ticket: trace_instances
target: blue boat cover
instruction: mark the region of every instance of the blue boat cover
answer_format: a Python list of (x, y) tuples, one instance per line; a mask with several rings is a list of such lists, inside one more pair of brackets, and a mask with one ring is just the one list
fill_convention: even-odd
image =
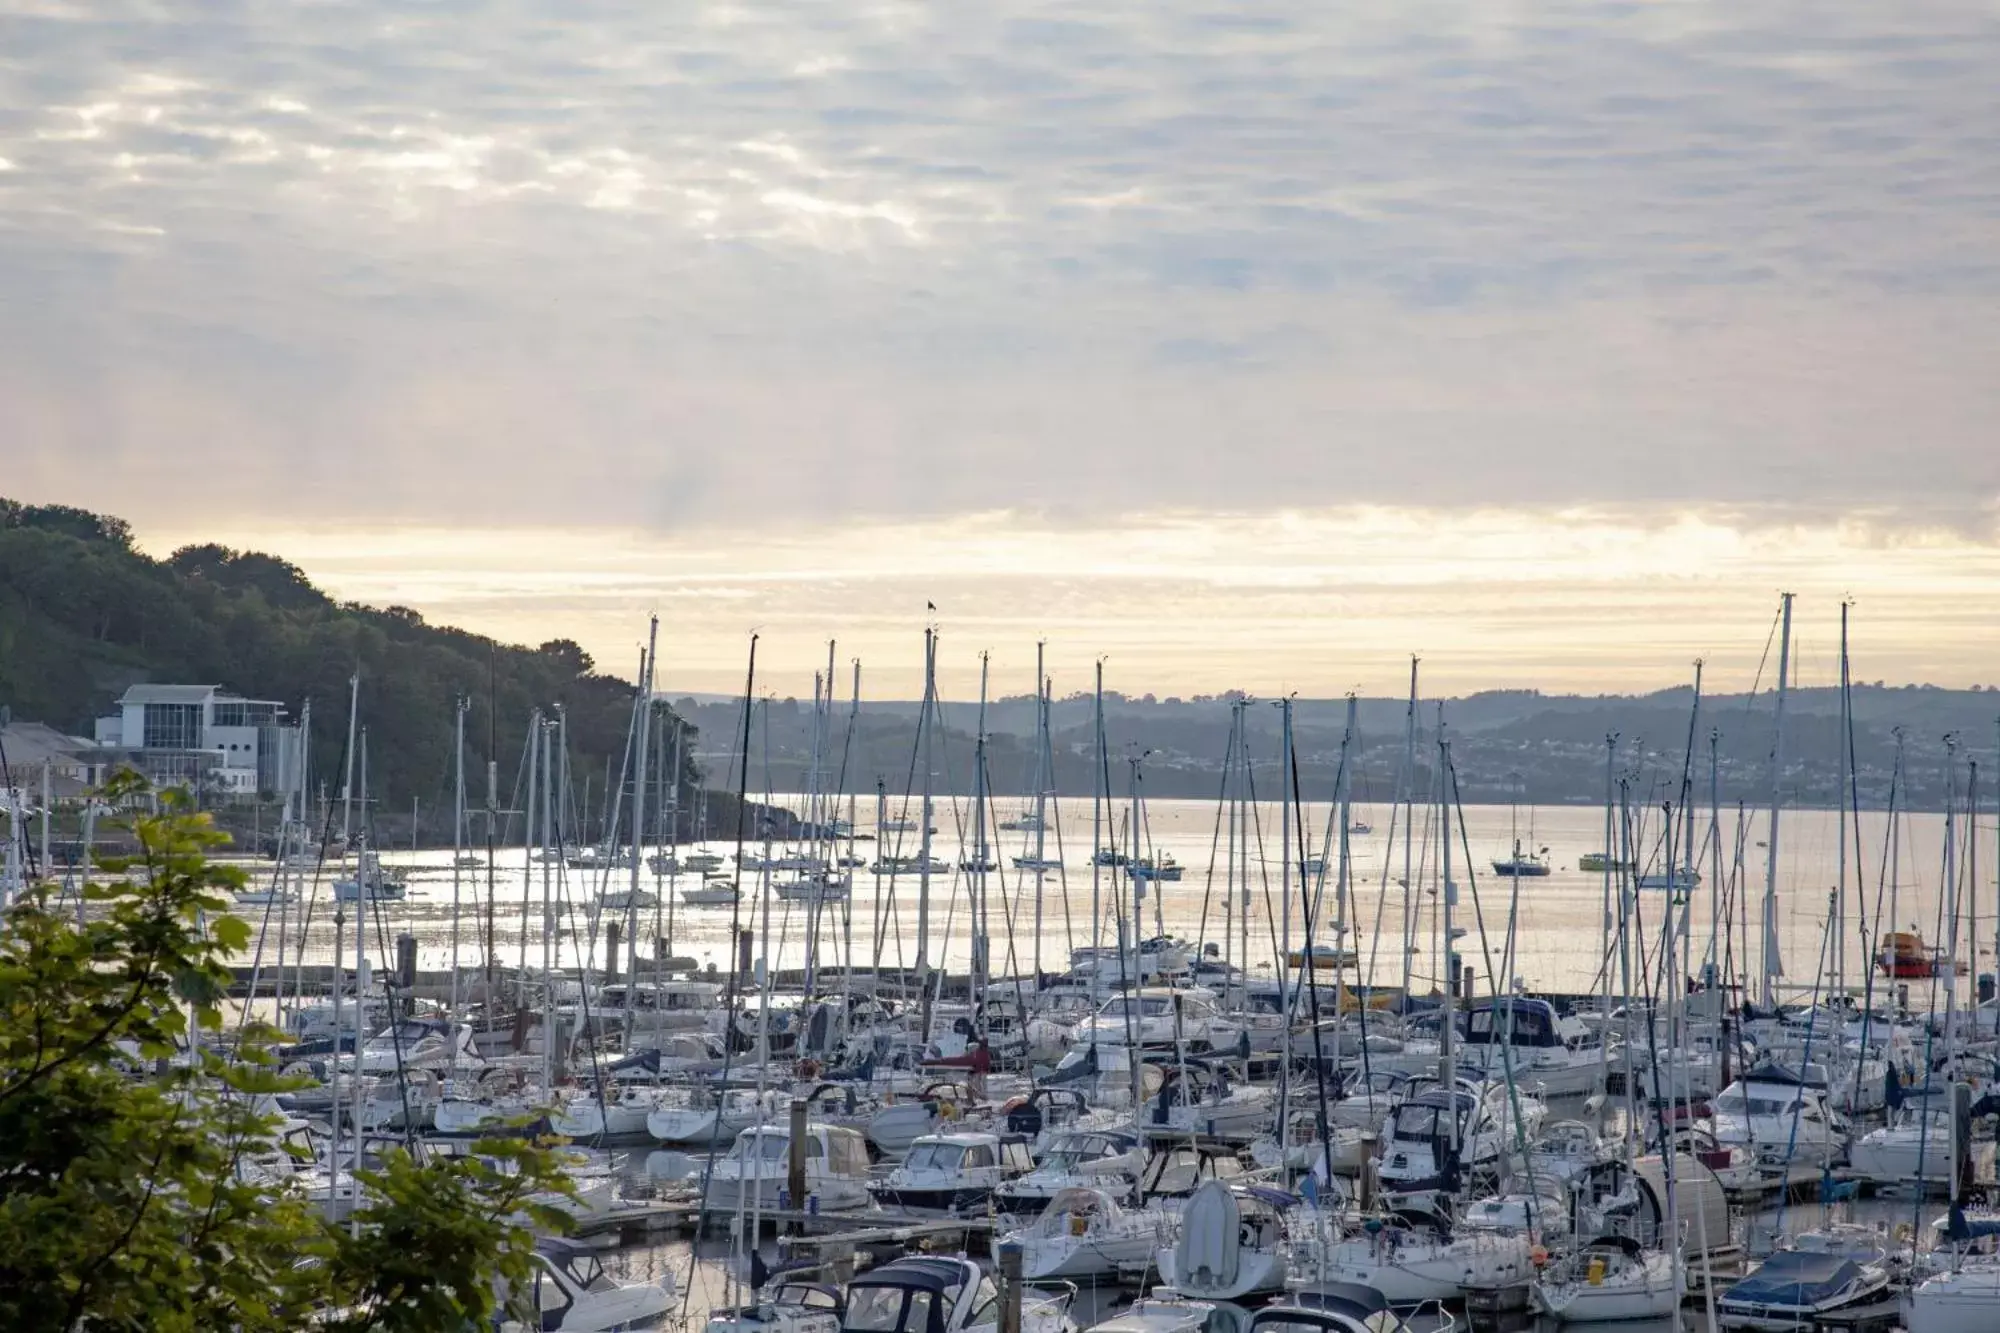
[(1725, 1302), (1809, 1309), (1836, 1296), (1860, 1276), (1860, 1269), (1850, 1260), (1837, 1254), (1784, 1250), (1773, 1254), (1755, 1271), (1733, 1285), (1722, 1295)]

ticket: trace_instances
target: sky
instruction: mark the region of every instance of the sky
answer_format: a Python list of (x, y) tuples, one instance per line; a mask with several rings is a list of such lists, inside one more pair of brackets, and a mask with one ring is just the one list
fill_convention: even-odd
[(1038, 638), (1077, 687), (1098, 657), (1125, 690), (1396, 691), (1409, 652), (1451, 687), (1643, 688), (1682, 681), (1695, 657), (1753, 676), (1780, 588), (1799, 591), (1802, 631), (1824, 664), (1841, 597), (1856, 601), (1859, 675), (1961, 684), (2000, 679), (2000, 301), (2000, 11), (1989, 3), (1758, 3), (1044, 4), (232, 3), (0, 0), (0, 493), (121, 513), (151, 549), (213, 539), (284, 553), (334, 591), (529, 640), (564, 635), (621, 664), (661, 613), (663, 674), (694, 690), (731, 688), (754, 630), (774, 679), (803, 694), (831, 636), (900, 695), (920, 671), (925, 603), (936, 602), (951, 689), (976, 682), (977, 653), (1028, 679)]

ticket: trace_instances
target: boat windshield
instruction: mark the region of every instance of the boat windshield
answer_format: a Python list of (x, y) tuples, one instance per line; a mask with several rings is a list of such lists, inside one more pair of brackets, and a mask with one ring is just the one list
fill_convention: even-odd
[(370, 1050), (394, 1050), (399, 1045), (406, 1050), (413, 1044), (437, 1034), (437, 1030), (428, 1024), (411, 1021), (385, 1029), (370, 1039), (368, 1046)]
[(1134, 1017), (1164, 1017), (1172, 1012), (1171, 1000), (1161, 996), (1143, 996), (1139, 997), (1119, 997), (1107, 1001), (1099, 1011), (1098, 1017), (1123, 1020), (1128, 1014)]
[(1068, 1169), (1112, 1154), (1112, 1142), (1103, 1135), (1073, 1135), (1058, 1139), (1044, 1159), (1044, 1164), (1059, 1169)]
[(1787, 1098), (1778, 1098), (1766, 1096), (1748, 1096), (1738, 1091), (1725, 1091), (1716, 1098), (1712, 1108), (1720, 1114), (1762, 1116), (1788, 1115), (1802, 1106), (1800, 1099), (1795, 1096)]
[(959, 1169), (966, 1153), (965, 1146), (943, 1143), (923, 1144), (919, 1143), (910, 1149), (904, 1163), (906, 1169), (915, 1171), (922, 1170), (950, 1171)]
[(899, 1330), (921, 1333), (928, 1329), (934, 1293), (895, 1286), (856, 1286), (849, 1290), (847, 1315), (842, 1327), (844, 1333), (895, 1333)]
[(1397, 1109), (1393, 1134), (1393, 1138), (1426, 1141), (1445, 1136), (1449, 1129), (1449, 1118), (1442, 1108), (1419, 1104), (1406, 1104)]
[(789, 1148), (788, 1135), (768, 1132), (760, 1134), (749, 1134), (739, 1137), (733, 1145), (726, 1160), (741, 1161), (755, 1157), (764, 1161), (783, 1161), (787, 1159)]

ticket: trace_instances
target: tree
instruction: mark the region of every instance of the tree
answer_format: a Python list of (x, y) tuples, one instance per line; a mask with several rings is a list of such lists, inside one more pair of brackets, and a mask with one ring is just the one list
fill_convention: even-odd
[[(108, 870), (146, 873), (86, 887), (87, 921), (34, 889), (9, 909), (0, 943), (0, 1327), (11, 1331), (296, 1329), (315, 1319), (340, 1332), (437, 1330), (491, 1322), (504, 1289), (526, 1284), (534, 1239), (528, 1223), (557, 1227), (562, 1216), (533, 1202), (536, 1195), (563, 1188), (550, 1151), (524, 1142), (481, 1143), (478, 1157), (423, 1165), (398, 1152), (368, 1173), (357, 1234), (328, 1222), (310, 1197), (242, 1168), (252, 1158), (280, 1153), (264, 1103), (288, 1084), (278, 1076), (269, 1030), (248, 1029), (228, 1059), (209, 1041), (191, 1058), (186, 1039), (222, 1028), (230, 955), (248, 944), (249, 926), (227, 912), (241, 873), (207, 859), (224, 836), (174, 792), (163, 794), (160, 814), (130, 821), (139, 855)], [(143, 794), (143, 783), (127, 774), (101, 793), (115, 807)]]

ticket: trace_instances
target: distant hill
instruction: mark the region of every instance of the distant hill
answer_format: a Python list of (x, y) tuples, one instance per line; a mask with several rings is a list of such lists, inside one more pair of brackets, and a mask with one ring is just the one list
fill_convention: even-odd
[[(1607, 734), (1619, 735), (1615, 773), (1628, 780), (1631, 799), (1639, 804), (1675, 798), (1690, 731), (1692, 692), (1686, 686), (1643, 695), (1554, 695), (1528, 689), (1424, 700), (1418, 711), (1417, 790), (1427, 790), (1441, 707), (1462, 799), (1474, 803), (1591, 804), (1603, 800)], [(1905, 742), (1905, 808), (1940, 809), (1944, 801), (1945, 735), (1956, 735), (1960, 758), (1981, 761), (1982, 807), (1991, 819), (2000, 738), (2000, 691), (1857, 684), (1851, 692), (1860, 801), (1865, 807), (1885, 807), (1890, 786), (1898, 728)], [(1232, 696), (1181, 699), (1106, 694), (1111, 794), (1121, 798), (1129, 787), (1128, 754), (1144, 751), (1143, 782), (1153, 796), (1215, 798), (1229, 738)], [(1726, 806), (1769, 800), (1774, 700), (1769, 692), (1705, 697), (1695, 732), (1693, 778), (1697, 801), (1708, 798), (1708, 756), (1712, 732), (1719, 792)], [(894, 806), (914, 783), (917, 703), (864, 700), (852, 745), (843, 718), (836, 723), (831, 769), (845, 765), (849, 788), (871, 793), (879, 779)], [(1829, 688), (1794, 689), (1789, 697), (1783, 788), (1788, 805), (1832, 806), (1839, 799), (1839, 692)], [(1395, 791), (1405, 728), (1406, 700), (1372, 697), (1358, 700), (1357, 801), (1388, 801)], [(1032, 785), (1034, 708), (1031, 696), (992, 701), (988, 708), (988, 770), (1001, 804), (1010, 809)], [(1308, 800), (1330, 797), (1339, 765), (1345, 700), (1294, 701), (1294, 733), (1301, 783)], [(1103, 780), (1093, 760), (1092, 704), (1087, 696), (1062, 697), (1050, 709), (1054, 753), (1053, 789), (1069, 798), (1087, 798)], [(809, 706), (783, 699), (758, 731), (768, 739), (771, 788), (792, 791), (804, 787), (811, 740)], [(976, 706), (964, 700), (941, 703), (938, 791), (968, 792)], [(1246, 739), (1260, 792), (1276, 791), (1280, 719), (1269, 700), (1245, 708)], [(676, 707), (713, 735), (727, 735), (739, 703), (681, 695)], [(752, 789), (765, 784), (764, 739), (752, 768)]]
[(564, 706), (576, 788), (593, 774), (600, 810), (607, 761), (615, 774), (625, 747), (635, 686), (595, 670), (591, 657), (566, 639), (526, 648), (427, 623), (413, 609), (336, 603), (281, 557), (211, 545), (188, 546), (160, 561), (135, 550), (124, 521), (64, 506), (31, 506), (0, 499), (0, 701), (19, 718), (43, 721), (84, 736), (128, 685), (142, 681), (218, 684), (249, 697), (280, 700), (295, 718), (305, 700), (313, 700), (312, 763), (315, 781), (337, 793), (347, 720), (350, 673), (361, 673), (361, 722), (367, 728), (370, 787), (383, 809), (407, 815), (413, 797), (428, 810), (444, 809), (450, 798), (454, 700), (468, 696), (467, 765), (471, 803), (483, 803), (486, 757), (497, 759), (501, 802), (512, 789), (532, 708)]

